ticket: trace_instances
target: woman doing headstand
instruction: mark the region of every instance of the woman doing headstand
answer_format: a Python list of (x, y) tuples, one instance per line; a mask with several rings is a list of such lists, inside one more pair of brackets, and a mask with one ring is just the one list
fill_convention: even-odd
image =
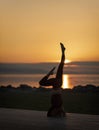
[(48, 112), (47, 115), (47, 116), (52, 117), (61, 116), (65, 116), (65, 112), (64, 112), (62, 104), (63, 104), (62, 101), (61, 92), (61, 88), (63, 81), (63, 70), (65, 58), (65, 48), (63, 44), (61, 43), (60, 42), (62, 54), (61, 59), (61, 61), (59, 65), (57, 70), (56, 77), (54, 78), (49, 78), (49, 76), (53, 74), (53, 72), (55, 69), (55, 67), (45, 76), (39, 81), (39, 84), (42, 86), (52, 86), (53, 88), (53, 90), (51, 100), (51, 107)]

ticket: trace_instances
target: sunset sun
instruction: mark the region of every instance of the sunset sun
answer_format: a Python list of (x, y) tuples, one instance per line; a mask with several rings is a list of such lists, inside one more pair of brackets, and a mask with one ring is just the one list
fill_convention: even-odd
[(70, 63), (72, 61), (67, 59), (66, 58), (65, 63)]

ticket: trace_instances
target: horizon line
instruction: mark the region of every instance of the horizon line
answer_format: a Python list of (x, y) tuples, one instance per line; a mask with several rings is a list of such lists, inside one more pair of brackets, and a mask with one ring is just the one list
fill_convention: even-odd
[[(60, 61), (54, 61), (56, 62), (52, 61), (42, 61), (38, 62), (0, 62), (0, 64), (30, 64), (43, 63), (60, 63)], [(96, 61), (92, 60), (93, 61), (89, 60), (91, 61), (85, 61), (87, 60), (83, 61), (85, 60), (80, 61), (82, 60), (75, 61), (77, 60), (73, 61), (68, 62), (70, 63), (79, 62), (99, 62), (99, 59), (98, 61), (94, 60)], [(68, 64), (68, 63), (64, 63), (67, 64)]]

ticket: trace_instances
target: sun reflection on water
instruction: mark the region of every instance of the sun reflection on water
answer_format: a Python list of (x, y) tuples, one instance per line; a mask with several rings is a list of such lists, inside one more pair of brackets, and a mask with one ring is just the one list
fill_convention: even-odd
[(63, 89), (70, 88), (69, 85), (69, 80), (68, 75), (64, 74), (63, 77), (63, 83), (62, 87)]

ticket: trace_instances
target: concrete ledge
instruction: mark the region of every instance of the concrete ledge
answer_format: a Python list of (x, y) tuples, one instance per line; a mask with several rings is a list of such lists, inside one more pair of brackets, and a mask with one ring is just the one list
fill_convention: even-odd
[(0, 130), (99, 130), (99, 115), (95, 115), (79, 114), (67, 113), (66, 116), (67, 114), (66, 118), (47, 118), (46, 114), (48, 113), (46, 112), (38, 111), (26, 110), (10, 109), (0, 108)]

